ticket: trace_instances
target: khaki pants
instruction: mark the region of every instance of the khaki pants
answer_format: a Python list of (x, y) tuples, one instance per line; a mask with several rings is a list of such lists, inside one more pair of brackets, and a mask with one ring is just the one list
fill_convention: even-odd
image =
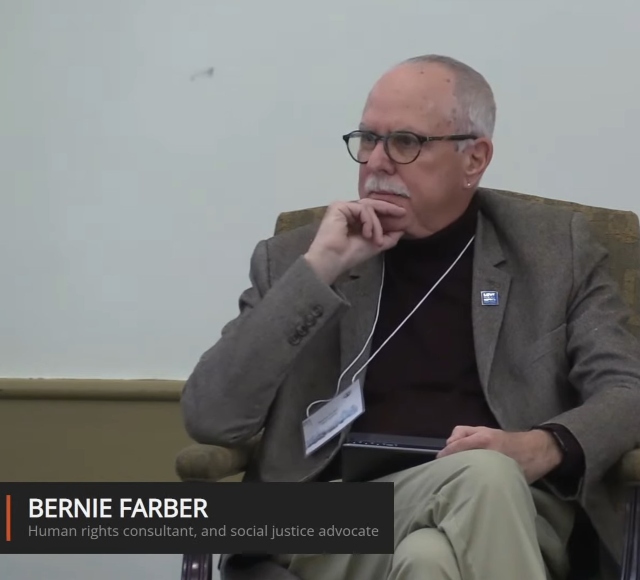
[(313, 555), (289, 555), (278, 559), (303, 580), (561, 580), (568, 574), (568, 563), (565, 549), (573, 526), (574, 513), (570, 505), (545, 492), (528, 486), (517, 463), (504, 455), (493, 451), (475, 450), (456, 454), (380, 479), (395, 482), (395, 554)]

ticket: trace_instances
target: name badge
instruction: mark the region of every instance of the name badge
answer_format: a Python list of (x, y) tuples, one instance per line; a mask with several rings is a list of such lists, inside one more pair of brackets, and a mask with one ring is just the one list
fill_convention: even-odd
[(361, 385), (359, 379), (350, 386), (313, 413), (302, 422), (305, 446), (305, 455), (308, 456), (321, 447), (349, 425), (364, 412), (364, 404)]

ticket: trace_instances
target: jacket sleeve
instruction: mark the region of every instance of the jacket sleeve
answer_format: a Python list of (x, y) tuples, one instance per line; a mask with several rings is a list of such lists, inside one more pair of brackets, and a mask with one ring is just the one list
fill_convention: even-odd
[(271, 280), (268, 241), (261, 241), (254, 250), (250, 265), (250, 286), (239, 297), (239, 314), (225, 325), (217, 342), (202, 355), (185, 384), (180, 402), (186, 430), (190, 437), (199, 443), (228, 446), (245, 442), (260, 431), (279, 387), (296, 357), (323, 327), (333, 322), (348, 306), (343, 297), (319, 279), (302, 256), (298, 257), (278, 279)]
[(570, 367), (569, 380), (580, 396), (580, 405), (549, 420), (548, 424), (559, 424), (569, 430), (580, 444), (584, 454), (584, 475), (573, 497), (581, 497), (592, 484), (600, 481), (610, 467), (625, 453), (640, 443), (640, 348), (637, 340), (626, 326), (630, 313), (608, 271), (607, 253), (592, 237), (588, 224), (582, 214), (575, 214), (572, 220), (573, 290), (567, 313), (567, 353)]

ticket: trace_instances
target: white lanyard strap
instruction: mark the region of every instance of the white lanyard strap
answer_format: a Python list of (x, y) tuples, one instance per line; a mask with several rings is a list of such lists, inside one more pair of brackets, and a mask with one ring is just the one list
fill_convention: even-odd
[[(400, 329), (437, 287), (455, 266), (462, 257), (475, 238), (475, 234), (470, 239), (457, 257), (444, 273), (398, 326), (389, 336), (367, 360), (353, 375), (351, 383), (355, 382), (356, 378), (367, 366), (380, 351), (388, 342)], [(342, 380), (345, 375), (357, 361), (364, 351), (372, 337), (376, 326), (379, 314), (385, 275), (385, 263), (383, 258), (381, 287), (380, 287), (375, 319), (370, 334), (360, 352), (344, 370), (339, 377), (336, 389), (336, 396), (339, 392), (340, 386)], [(320, 400), (312, 403), (307, 407), (307, 417), (311, 409), (315, 404), (327, 402), (330, 400)]]
[[(473, 241), (475, 236), (472, 236), (458, 256), (450, 266), (418, 303), (414, 308), (397, 327), (360, 368), (354, 375), (351, 382), (353, 383), (358, 375), (373, 359), (388, 342), (399, 330), (415, 312), (437, 287), (441, 282), (450, 272), (461, 258)], [(340, 379), (344, 376), (344, 372), (340, 378)], [(356, 358), (353, 362), (354, 362), (358, 359)]]

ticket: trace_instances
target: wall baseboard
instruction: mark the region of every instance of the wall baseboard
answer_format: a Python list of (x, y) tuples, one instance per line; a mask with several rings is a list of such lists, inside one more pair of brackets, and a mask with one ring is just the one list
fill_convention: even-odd
[(0, 472), (2, 481), (179, 481), (175, 469), (175, 459), (181, 449), (193, 443), (185, 431), (180, 405), (180, 397), (184, 382), (175, 380), (35, 379), (0, 378)]
[(50, 400), (157, 401), (179, 401), (185, 381), (152, 379), (139, 380), (93, 379), (38, 379), (0, 378), (0, 399), (14, 399), (25, 400), (29, 399)]

